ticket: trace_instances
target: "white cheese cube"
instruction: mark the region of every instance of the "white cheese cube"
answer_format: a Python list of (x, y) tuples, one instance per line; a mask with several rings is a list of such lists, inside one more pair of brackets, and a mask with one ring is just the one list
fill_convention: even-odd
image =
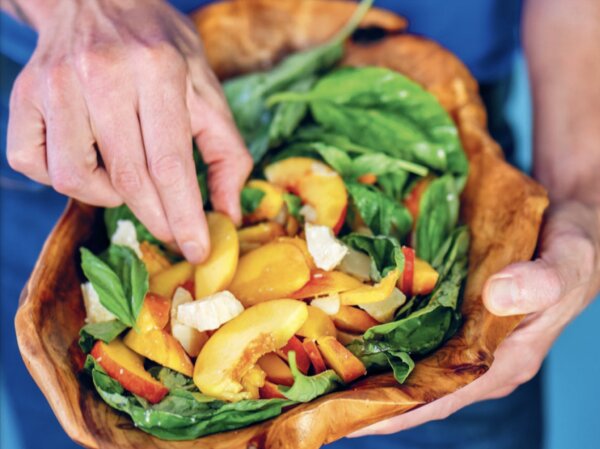
[(305, 204), (300, 208), (299, 213), (304, 219), (305, 223), (314, 223), (317, 219), (317, 212), (315, 208), (308, 204)]
[(142, 254), (139, 242), (137, 238), (137, 233), (134, 225), (131, 220), (117, 220), (117, 228), (113, 234), (111, 238), (111, 243), (127, 247), (133, 250), (139, 258), (142, 258)]
[(365, 304), (359, 304), (358, 306), (365, 311), (372, 317), (381, 323), (390, 322), (394, 317), (395, 311), (406, 302), (406, 297), (398, 288), (394, 288), (392, 294), (385, 300), (373, 303)]
[(332, 294), (330, 295), (313, 299), (309, 305), (316, 307), (320, 309), (328, 315), (334, 315), (338, 313), (340, 309), (340, 301), (339, 294)]
[(245, 309), (240, 302), (233, 294), (228, 291), (222, 291), (201, 299), (179, 305), (177, 309), (177, 320), (182, 323), (201, 331), (212, 330), (219, 328), (223, 324), (240, 314)]
[(335, 268), (342, 260), (348, 252), (348, 248), (335, 238), (333, 231), (330, 227), (306, 223), (305, 228), (305, 233), (308, 250), (312, 257), (317, 267), (324, 270), (329, 271)]
[(110, 321), (117, 318), (101, 304), (98, 294), (90, 282), (88, 282), (81, 284), (81, 288), (86, 314), (86, 323), (96, 323)]
[(370, 256), (360, 251), (349, 248), (348, 252), (342, 260), (338, 268), (339, 270), (356, 278), (364, 282), (370, 280), (371, 262)]

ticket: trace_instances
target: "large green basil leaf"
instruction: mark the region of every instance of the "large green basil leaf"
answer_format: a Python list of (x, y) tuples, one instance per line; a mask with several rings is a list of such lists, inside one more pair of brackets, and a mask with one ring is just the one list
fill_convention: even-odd
[(395, 269), (404, 270), (404, 256), (399, 243), (395, 238), (386, 236), (372, 236), (356, 233), (351, 233), (342, 238), (343, 242), (352, 248), (365, 253), (371, 257), (371, 278), (375, 281), (379, 281), (391, 271)]
[(107, 261), (111, 268), (118, 276), (120, 280), (129, 305), (129, 309), (134, 322), (137, 318), (142, 307), (144, 299), (149, 287), (149, 275), (144, 263), (131, 248), (120, 245), (111, 244), (108, 249), (107, 256)]
[(79, 333), (80, 337), (78, 343), (84, 353), (90, 352), (96, 340), (101, 340), (107, 343), (109, 343), (119, 336), (128, 326), (119, 320), (110, 320), (110, 321), (94, 323), (90, 323), (81, 328)]
[(209, 398), (197, 392), (188, 391), (182, 388), (173, 387), (165, 398), (157, 404), (150, 404), (126, 392), (118, 382), (107, 375), (103, 369), (91, 356), (87, 358), (86, 367), (91, 374), (95, 388), (104, 401), (112, 407), (129, 415), (137, 428), (164, 440), (191, 440), (207, 435), (236, 429), (278, 416), (284, 407), (292, 405), (292, 401), (280, 399), (258, 400), (246, 400), (230, 403)]
[(346, 347), (357, 357), (363, 362), (369, 373), (385, 371), (391, 368), (397, 382), (401, 384), (406, 380), (414, 368), (414, 362), (408, 353), (401, 351), (396, 351), (376, 342), (369, 342), (362, 340), (356, 340)]
[(430, 183), (420, 199), (418, 216), (415, 229), (415, 247), (417, 256), (427, 261), (431, 262), (453, 230), (457, 226), (460, 204), (460, 192), (462, 188), (462, 178), (457, 179), (448, 174), (434, 180)]
[(402, 204), (394, 200), (381, 191), (371, 186), (367, 186), (353, 181), (347, 181), (346, 186), (354, 206), (362, 219), (369, 229), (376, 235), (390, 235), (397, 238), (400, 242), (411, 231), (412, 225), (412, 216), (406, 207)]
[[(286, 103), (275, 106), (271, 122), (269, 126), (269, 146), (276, 146), (292, 135), (306, 114), (308, 109), (307, 104), (298, 102), (296, 103)], [(310, 90), (318, 79), (314, 76), (310, 76), (296, 81), (289, 87), (289, 91), (298, 92), (306, 92)]]
[(334, 371), (330, 369), (313, 376), (307, 376), (301, 373), (297, 367), (295, 352), (291, 350), (288, 354), (290, 368), (294, 378), (294, 384), (290, 387), (280, 386), (279, 391), (287, 398), (296, 402), (309, 402), (318, 397), (333, 391), (343, 384), (342, 380)]
[[(331, 67), (340, 60), (343, 54), (343, 42), (356, 28), (374, 0), (363, 0), (347, 24), (334, 36), (327, 42), (317, 47), (296, 53), (286, 58), (268, 72), (254, 73), (236, 78), (224, 83), (223, 88), (236, 123), (255, 161), (259, 162), (273, 142), (271, 141), (272, 133), (279, 139), (279, 132), (271, 131), (271, 124), (276, 113), (274, 109), (267, 106), (266, 101), (271, 94), (289, 89), (301, 80), (307, 79)], [(294, 109), (293, 118), (297, 121), (298, 110)], [(289, 120), (288, 124), (293, 124), (293, 120)]]
[(407, 161), (416, 162), (441, 172), (448, 172), (464, 175), (467, 170), (467, 160), (462, 148), (457, 129), (450, 117), (433, 95), (406, 77), (389, 69), (377, 67), (347, 68), (336, 70), (323, 77), (309, 93), (285, 92), (271, 96), (269, 101), (274, 104), (284, 102), (309, 102), (312, 114), (316, 122), (329, 130), (346, 136), (355, 143), (372, 148)]

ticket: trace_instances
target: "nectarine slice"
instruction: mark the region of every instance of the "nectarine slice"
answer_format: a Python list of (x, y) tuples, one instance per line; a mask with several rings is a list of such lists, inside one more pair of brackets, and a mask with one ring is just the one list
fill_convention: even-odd
[(325, 361), (326, 365), (333, 369), (342, 379), (346, 384), (366, 374), (366, 369), (363, 363), (347, 349), (334, 337), (328, 337), (323, 337), (317, 340), (318, 347)]
[(276, 162), (265, 168), (265, 175), (267, 180), (296, 194), (300, 197), (305, 205), (310, 205), (314, 210), (316, 215), (312, 221), (316, 224), (328, 226), (338, 232), (343, 224), (347, 207), (347, 192), (342, 178), (327, 165), (314, 159), (299, 157), (294, 157)]
[(170, 334), (166, 331), (162, 329), (153, 330), (145, 333), (139, 333), (132, 328), (125, 336), (123, 341), (129, 348), (141, 355), (153, 361), (166, 367), (191, 377), (193, 372), (193, 366), (189, 357), (180, 343)]
[(136, 324), (139, 331), (143, 333), (156, 329), (161, 329), (165, 328), (169, 321), (171, 304), (171, 299), (149, 292), (145, 296)]
[(289, 367), (279, 356), (274, 353), (269, 353), (262, 356), (257, 362), (259, 367), (265, 372), (267, 381), (269, 381), (281, 385), (290, 386), (293, 384), (294, 380), (292, 373)]
[(160, 382), (154, 378), (144, 369), (143, 362), (143, 358), (126, 347), (121, 341), (117, 339), (108, 344), (101, 341), (97, 341), (92, 349), (91, 354), (109, 376), (119, 382), (123, 388), (147, 400), (151, 403), (156, 403), (160, 402), (169, 390)]
[(341, 306), (339, 311), (336, 315), (332, 316), (335, 325), (338, 329), (352, 333), (362, 334), (372, 327), (381, 324), (364, 311), (350, 306)]
[[(410, 294), (415, 295), (423, 295), (428, 294), (434, 289), (439, 277), (439, 274), (429, 263), (422, 259), (415, 257), (413, 271), (414, 269), (412, 287)], [(404, 291), (405, 287), (403, 284), (403, 276), (401, 276), (398, 281), (397, 285), (400, 290)]]
[(290, 299), (281, 299), (263, 302), (247, 309), (241, 314), (218, 329), (207, 342), (197, 358), (194, 370), (194, 382), (203, 393), (222, 400), (237, 401), (256, 397), (251, 390), (245, 388), (242, 381), (255, 366), (259, 358), (284, 346), (308, 318), (307, 306), (303, 302)]
[(277, 385), (267, 380), (262, 387), (259, 388), (259, 397), (262, 399), (287, 399), (279, 390)]
[(361, 334), (355, 334), (343, 331), (342, 331), (338, 329), (336, 335), (337, 340), (342, 344), (346, 346), (352, 343), (353, 341), (358, 340), (363, 340), (363, 335)]
[(303, 342), (304, 349), (308, 355), (312, 365), (314, 373), (318, 374), (326, 370), (326, 366), (322, 356), (316, 344), (315, 340), (309, 339), (305, 339)]
[(247, 182), (247, 187), (260, 190), (265, 194), (262, 198), (260, 203), (256, 209), (250, 214), (244, 217), (244, 222), (253, 223), (265, 220), (273, 220), (280, 212), (284, 205), (283, 192), (282, 188), (263, 180), (258, 180), (254, 179)]
[(160, 250), (157, 246), (145, 241), (140, 242), (140, 250), (142, 254), (142, 259), (150, 276), (154, 275), (159, 272), (171, 266), (171, 264), (164, 254)]
[(299, 237), (280, 237), (276, 239), (276, 242), (287, 243), (291, 244), (297, 247), (302, 253), (305, 259), (306, 263), (309, 268), (311, 272), (317, 270), (317, 268), (312, 257), (309, 252), (307, 244), (305, 240)]
[(360, 287), (340, 293), (340, 301), (342, 305), (354, 305), (374, 303), (383, 301), (391, 295), (395, 287), (401, 272), (398, 270), (391, 270), (378, 284), (372, 285), (361, 285)]
[(282, 225), (275, 222), (270, 221), (268, 222), (260, 223), (249, 227), (243, 228), (238, 231), (238, 237), (241, 255), (244, 254), (265, 244), (276, 239), (277, 237), (284, 236), (286, 233)]
[(297, 335), (311, 339), (316, 339), (323, 336), (334, 336), (336, 333), (336, 329), (332, 320), (327, 314), (317, 307), (312, 306), (308, 306), (308, 318), (302, 326), (297, 332)]
[(362, 283), (354, 277), (339, 271), (330, 271), (316, 270), (311, 273), (311, 278), (303, 287), (292, 294), (291, 298), (304, 299), (311, 298), (338, 293), (363, 287)]
[(211, 249), (209, 257), (202, 263), (195, 267), (195, 299), (200, 299), (225, 289), (231, 281), (235, 273), (239, 254), (239, 245), (237, 232), (235, 226), (229, 217), (223, 214), (215, 212), (207, 213), (207, 220), (210, 237)]
[(177, 287), (181, 286), (188, 281), (193, 279), (194, 273), (194, 266), (186, 261), (182, 261), (171, 266), (150, 277), (149, 282), (149, 291), (165, 297), (171, 298)]
[(293, 336), (287, 343), (287, 344), (278, 350), (277, 349), (277, 353), (287, 362), (289, 362), (288, 354), (290, 351), (294, 351), (296, 355), (296, 360), (298, 369), (304, 374), (306, 374), (310, 367), (310, 360), (304, 349), (304, 348), (301, 342), (297, 337)]
[(278, 242), (272, 242), (258, 248), (242, 256), (239, 261), (236, 273), (228, 289), (247, 307), (268, 300), (288, 297), (306, 283), (310, 277), (310, 272), (302, 253), (294, 244)]

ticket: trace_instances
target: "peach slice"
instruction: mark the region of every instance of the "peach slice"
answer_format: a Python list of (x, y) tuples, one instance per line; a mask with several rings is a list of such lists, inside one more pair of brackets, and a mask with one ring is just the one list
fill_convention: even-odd
[(302, 344), (303, 344), (305, 350), (308, 355), (312, 365), (315, 374), (318, 374), (326, 370), (326, 366), (322, 356), (319, 350), (315, 341), (310, 339), (305, 339)]
[(335, 325), (338, 329), (352, 333), (362, 334), (372, 327), (381, 324), (373, 318), (366, 312), (357, 308), (349, 306), (341, 306), (339, 312), (332, 317)]
[(360, 287), (340, 293), (340, 301), (342, 305), (354, 305), (374, 303), (383, 301), (391, 295), (395, 287), (401, 272), (398, 270), (391, 270), (378, 284), (372, 285), (361, 285)]
[(303, 302), (290, 299), (280, 299), (263, 302), (247, 309), (241, 314), (218, 329), (207, 342), (197, 358), (194, 370), (194, 382), (203, 393), (222, 400), (235, 401), (256, 397), (252, 390), (244, 387), (243, 380), (251, 371), (262, 356), (283, 347), (308, 318), (307, 306)]
[(307, 244), (305, 240), (299, 237), (279, 237), (276, 241), (278, 242), (291, 244), (297, 247), (302, 253), (305, 259), (306, 263), (309, 268), (311, 272), (317, 270), (317, 268), (312, 257), (309, 252)]
[[(434, 289), (439, 277), (439, 273), (426, 261), (417, 257), (414, 259), (414, 268), (413, 281), (411, 291), (411, 295), (422, 295), (429, 294)], [(397, 284), (400, 290), (404, 291), (403, 278), (401, 275)]]
[(250, 214), (244, 217), (244, 222), (250, 223), (254, 223), (265, 220), (273, 220), (280, 212), (284, 205), (283, 192), (282, 188), (263, 180), (255, 180), (257, 179), (248, 181), (246, 186), (250, 188), (261, 190), (265, 194), (262, 199), (258, 207)]
[(258, 248), (242, 256), (239, 260), (237, 270), (229, 289), (242, 303), (246, 307), (265, 301), (280, 298), (286, 298), (305, 284), (310, 279), (310, 272), (302, 252), (294, 244), (278, 242), (272, 242)]
[(317, 270), (312, 272), (310, 280), (300, 289), (291, 295), (292, 298), (301, 299), (305, 299), (334, 294), (363, 287), (365, 286), (360, 281), (353, 277), (342, 272), (336, 271), (329, 271)]
[(150, 276), (154, 275), (159, 272), (160, 272), (172, 265), (169, 261), (158, 247), (146, 241), (142, 241), (140, 244), (140, 250), (142, 254), (142, 259)]
[(366, 369), (363, 363), (347, 349), (334, 337), (329, 336), (317, 339), (318, 347), (325, 361), (326, 365), (333, 369), (342, 379), (346, 384), (366, 374)]
[(265, 175), (268, 181), (298, 195), (305, 205), (309, 205), (315, 211), (314, 223), (331, 227), (336, 233), (340, 230), (345, 218), (347, 206), (347, 192), (342, 178), (326, 164), (310, 158), (298, 157), (293, 157), (270, 164), (265, 170)]
[(268, 222), (260, 223), (249, 227), (243, 228), (238, 231), (237, 230), (240, 249), (241, 254), (244, 254), (265, 244), (276, 239), (278, 237), (286, 235), (286, 232), (281, 224), (270, 221)]
[(132, 328), (125, 336), (123, 340), (125, 345), (137, 353), (155, 362), (188, 376), (192, 377), (193, 367), (189, 357), (180, 343), (169, 333), (161, 328), (144, 333), (139, 333)]
[(293, 336), (288, 342), (285, 346), (277, 350), (277, 354), (283, 358), (287, 362), (289, 362), (288, 355), (289, 351), (294, 351), (296, 355), (296, 361), (298, 369), (305, 375), (310, 367), (310, 360), (301, 342), (297, 337)]
[(171, 300), (157, 294), (151, 292), (146, 294), (136, 323), (138, 330), (143, 333), (156, 329), (161, 329), (165, 328), (169, 321), (171, 304)]
[(308, 318), (301, 328), (297, 331), (297, 335), (311, 339), (316, 339), (323, 336), (334, 336), (336, 333), (336, 329), (332, 320), (327, 314), (317, 307), (312, 306), (308, 306)]
[(173, 265), (166, 269), (150, 277), (149, 282), (149, 291), (150, 291), (164, 297), (171, 298), (176, 288), (193, 279), (194, 273), (194, 266), (186, 261), (182, 261)]
[(143, 362), (143, 358), (125, 346), (121, 341), (117, 339), (108, 344), (101, 341), (97, 341), (92, 349), (91, 354), (110, 377), (119, 382), (124, 389), (146, 399), (151, 403), (156, 403), (160, 402), (169, 390), (160, 382), (154, 378), (144, 369)]
[(259, 388), (259, 397), (262, 399), (287, 399), (279, 390), (277, 385), (267, 380), (262, 387)]
[(195, 299), (200, 299), (225, 289), (231, 281), (235, 273), (239, 254), (239, 245), (237, 232), (235, 226), (229, 217), (223, 214), (215, 212), (207, 213), (207, 221), (210, 235), (211, 251), (209, 257), (202, 263), (196, 266), (194, 278), (195, 280)]
[(413, 218), (413, 223), (416, 223), (419, 213), (420, 205), (420, 201), (423, 194), (429, 185), (432, 179), (431, 177), (425, 177), (417, 182), (405, 198), (403, 202), (405, 206), (409, 211)]
[(295, 382), (291, 371), (289, 367), (279, 356), (274, 353), (267, 353), (258, 360), (258, 365), (266, 374), (266, 380), (281, 385), (290, 386)]
[(346, 332), (339, 330), (338, 330), (336, 334), (337, 340), (345, 346), (350, 345), (353, 341), (358, 340), (362, 340), (363, 336), (360, 334), (355, 334)]

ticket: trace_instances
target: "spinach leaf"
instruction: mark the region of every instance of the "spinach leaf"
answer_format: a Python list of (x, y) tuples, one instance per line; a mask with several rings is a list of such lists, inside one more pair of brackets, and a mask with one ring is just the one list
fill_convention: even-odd
[(409, 177), (407, 172), (403, 171), (395, 171), (397, 172), (379, 175), (377, 179), (377, 184), (385, 194), (396, 201), (401, 202), (404, 196)]
[(186, 376), (180, 373), (160, 365), (156, 365), (149, 369), (150, 374), (157, 379), (170, 390), (177, 388), (193, 391), (198, 391), (198, 390), (194, 383), (192, 378)]
[(106, 208), (104, 211), (104, 220), (106, 227), (109, 240), (116, 230), (118, 221), (121, 220), (130, 220), (134, 225), (138, 240), (160, 245), (162, 243), (152, 235), (144, 225), (140, 222), (127, 205), (124, 204), (120, 206), (112, 208)]
[[(284, 103), (276, 106), (272, 118), (269, 128), (269, 145), (272, 147), (277, 145), (292, 135), (306, 114), (308, 109), (306, 103)], [(297, 92), (306, 92), (310, 90), (315, 83), (317, 78), (314, 75), (309, 77), (300, 79), (294, 82), (289, 88), (290, 91)]]
[(374, 281), (378, 282), (390, 272), (395, 269), (404, 270), (404, 256), (399, 243), (395, 238), (386, 236), (371, 236), (355, 233), (351, 233), (342, 238), (344, 243), (354, 249), (368, 254), (371, 258), (371, 277)]
[(130, 327), (134, 327), (146, 293), (148, 289), (148, 273), (144, 264), (130, 248), (118, 245), (110, 245), (105, 261), (95, 255), (85, 248), (81, 248), (82, 269), (86, 277), (92, 284), (99, 296), (101, 304), (117, 317), (122, 323)]
[(112, 407), (129, 415), (137, 428), (164, 440), (190, 440), (207, 435), (236, 429), (269, 419), (281, 414), (283, 408), (294, 402), (281, 399), (259, 400), (246, 400), (233, 403), (229, 403), (213, 399), (199, 393), (176, 387), (172, 388), (165, 398), (157, 404), (149, 404), (126, 392), (118, 382), (108, 376), (102, 368), (92, 357), (87, 357), (86, 368), (91, 374), (95, 388), (104, 401)]
[(461, 289), (467, 274), (468, 254), (468, 245), (464, 246), (466, 228), (459, 228), (453, 236), (453, 242), (447, 254), (448, 259), (444, 262), (451, 267), (445, 277), (438, 284), (423, 307), (407, 316), (396, 321), (372, 327), (364, 335), (364, 341), (368, 343), (377, 343), (381, 347), (417, 355), (424, 355), (437, 348), (457, 330), (461, 321), (460, 306)]
[(247, 187), (244, 187), (241, 192), (241, 207), (243, 214), (249, 214), (255, 211), (259, 206), (262, 200), (266, 193), (260, 189)]
[(426, 176), (429, 170), (425, 166), (390, 156), (383, 153), (375, 153), (371, 154), (364, 154), (357, 157), (352, 161), (351, 173), (347, 175), (356, 178), (366, 174), (373, 174), (379, 177), (383, 175), (390, 174), (395, 175), (402, 172), (407, 172), (415, 174), (419, 176)]
[(449, 116), (433, 95), (406, 77), (389, 69), (377, 67), (347, 68), (336, 70), (321, 78), (312, 90), (306, 93), (284, 92), (270, 96), (269, 105), (284, 102), (310, 102), (311, 113), (316, 122), (330, 131), (347, 136), (350, 140), (360, 145), (375, 148), (382, 152), (412, 162), (419, 163), (438, 171), (465, 174), (467, 170), (467, 160), (462, 148), (457, 129)]
[(462, 181), (449, 175), (445, 175), (432, 181), (424, 192), (419, 204), (419, 214), (415, 229), (415, 247), (417, 256), (427, 261), (431, 262), (458, 222), (460, 202), (460, 192)]
[(290, 387), (280, 386), (279, 391), (287, 398), (296, 402), (309, 402), (318, 397), (333, 391), (343, 384), (342, 380), (334, 371), (330, 369), (313, 376), (307, 376), (301, 373), (297, 367), (295, 352), (291, 350), (288, 354), (290, 368), (294, 378), (294, 384)]
[(403, 204), (393, 200), (384, 193), (371, 186), (364, 185), (353, 181), (347, 181), (346, 186), (354, 206), (364, 222), (371, 231), (376, 235), (390, 235), (402, 241), (412, 228), (412, 217), (410, 213)]
[(363, 362), (369, 372), (376, 372), (385, 371), (392, 367), (394, 376), (398, 383), (403, 384), (416, 365), (408, 353), (401, 351), (396, 351), (376, 343), (356, 340), (346, 347), (357, 357)]
[[(317, 47), (290, 55), (268, 72), (254, 73), (236, 78), (226, 82), (223, 86), (225, 94), (237, 125), (255, 161), (259, 161), (273, 143), (271, 139), (271, 125), (275, 112), (265, 104), (268, 96), (274, 93), (289, 89), (301, 80), (308, 79), (318, 73), (331, 67), (340, 60), (343, 54), (343, 42), (356, 28), (364, 15), (370, 7), (374, 0), (363, 0), (348, 23), (334, 36), (327, 42)], [(293, 116), (293, 120), (286, 118), (287, 125), (293, 124), (300, 114), (298, 109), (294, 108), (293, 112), (288, 111), (284, 114)], [(273, 134), (278, 138), (280, 133), (274, 130)]]
[(87, 324), (81, 328), (79, 333), (80, 337), (78, 343), (84, 353), (90, 352), (96, 340), (101, 340), (107, 343), (109, 343), (119, 336), (128, 326), (120, 321), (118, 320), (112, 320), (110, 321)]
[(300, 214), (300, 210), (302, 205), (301, 199), (296, 195), (287, 192), (283, 194), (283, 199), (286, 205), (288, 213), (294, 217), (300, 222), (303, 220)]

